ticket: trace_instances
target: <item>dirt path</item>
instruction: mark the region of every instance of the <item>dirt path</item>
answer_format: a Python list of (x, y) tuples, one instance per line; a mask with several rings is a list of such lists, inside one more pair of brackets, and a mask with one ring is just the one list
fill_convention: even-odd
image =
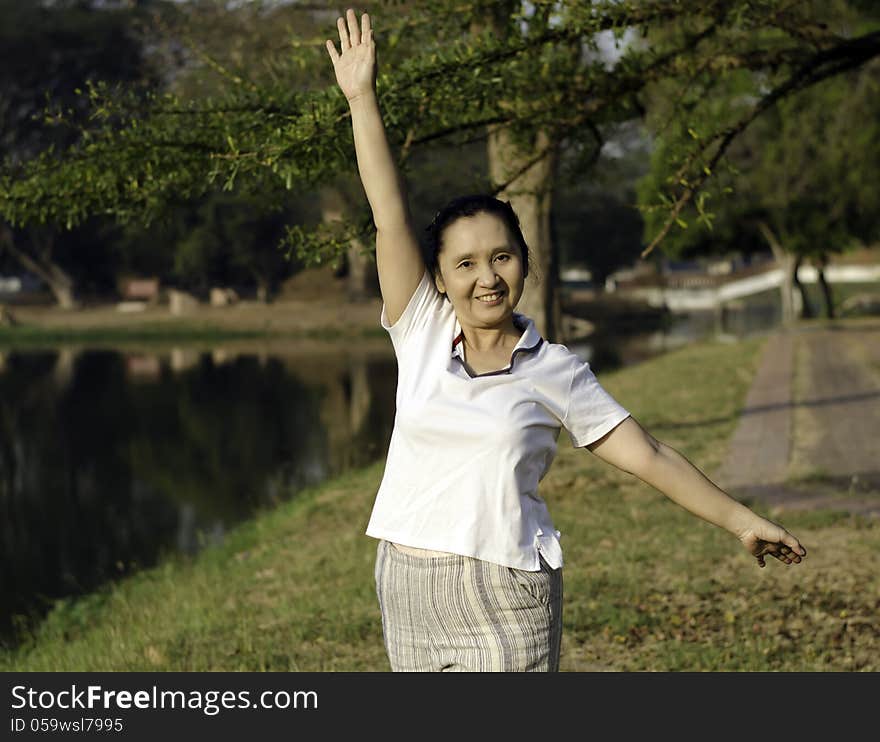
[(736, 497), (763, 502), (777, 510), (824, 507), (880, 517), (880, 322), (875, 318), (829, 322), (812, 322), (770, 334), (726, 458), (713, 480)]

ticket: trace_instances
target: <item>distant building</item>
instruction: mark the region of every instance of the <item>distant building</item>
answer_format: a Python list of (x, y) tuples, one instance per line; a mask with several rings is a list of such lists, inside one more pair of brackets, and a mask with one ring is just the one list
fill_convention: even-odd
[(5, 300), (16, 299), (29, 294), (39, 292), (45, 288), (44, 283), (37, 277), (29, 273), (25, 272), (17, 275), (5, 276), (0, 275), (0, 300)]

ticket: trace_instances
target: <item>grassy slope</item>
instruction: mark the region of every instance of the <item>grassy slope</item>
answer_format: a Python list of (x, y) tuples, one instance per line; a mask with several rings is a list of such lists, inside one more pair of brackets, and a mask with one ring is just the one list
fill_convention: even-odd
[[(562, 670), (880, 670), (880, 583), (880, 530), (875, 522), (832, 512), (765, 514), (780, 520), (802, 540), (810, 552), (804, 564), (788, 567), (773, 561), (762, 571), (732, 536), (689, 515), (648, 486), (583, 451), (573, 450), (563, 431), (558, 458), (541, 487), (563, 539), (566, 556)], [(209, 549), (193, 560), (175, 559), (95, 595), (58, 605), (28, 645), (0, 656), (0, 670), (97, 671), (168, 670), (387, 671), (372, 575), (376, 542), (362, 535), (382, 470), (380, 463), (312, 489), (237, 529), (222, 546)], [(720, 464), (756, 365), (761, 339), (734, 344), (705, 343), (687, 347), (632, 368), (600, 376), (601, 382), (657, 437), (678, 449), (709, 475)]]

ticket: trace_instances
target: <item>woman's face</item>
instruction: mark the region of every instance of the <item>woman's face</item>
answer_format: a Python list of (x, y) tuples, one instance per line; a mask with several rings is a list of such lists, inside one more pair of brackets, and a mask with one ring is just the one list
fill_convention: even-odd
[(444, 229), (438, 259), (439, 272), (435, 279), (436, 288), (447, 295), (462, 326), (485, 328), (501, 326), (512, 319), (512, 313), (522, 294), (524, 286), (522, 255), (518, 245), (501, 218), (485, 211), (471, 216), (458, 218)]

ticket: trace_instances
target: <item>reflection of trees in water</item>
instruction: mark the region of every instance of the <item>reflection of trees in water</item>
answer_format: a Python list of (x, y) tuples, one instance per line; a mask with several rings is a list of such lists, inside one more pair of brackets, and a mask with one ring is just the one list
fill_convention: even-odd
[(173, 513), (131, 501), (130, 468), (118, 451), (127, 439), (125, 420), (129, 409), (121, 361), (113, 354), (85, 354), (74, 361), (68, 353), (11, 354), (6, 372), (0, 378), (0, 413), (4, 422), (0, 435), (0, 499), (3, 509), (3, 562), (2, 599), (4, 621), (14, 611), (40, 610), (54, 596), (81, 592), (126, 570), (129, 556), (152, 552), (158, 517), (172, 522)]
[(74, 358), (53, 353), (8, 354), (0, 383), (0, 551), (3, 561), (0, 595), (6, 634), (11, 613), (40, 612), (55, 597), (84, 592), (137, 566), (148, 566), (169, 550), (195, 551), (204, 540), (217, 540), (229, 525), (248, 516), (256, 505), (271, 505), (345, 467), (362, 464), (384, 454), (393, 416), (393, 362), (376, 364), (365, 359), (308, 364), (274, 357), (201, 355), (174, 370), (166, 357), (159, 374), (132, 379), (130, 359), (110, 351), (82, 353)]
[(320, 418), (326, 438), (326, 461), (327, 476), (372, 462), (386, 452), (393, 422), (396, 367), (393, 357), (379, 359), (355, 352), (341, 358), (298, 359), (294, 362), (298, 376), (313, 389), (320, 400)]
[[(232, 362), (214, 366), (211, 356), (205, 353), (196, 366), (178, 375), (165, 374), (160, 384), (133, 387), (133, 433), (129, 451), (134, 475), (154, 487), (171, 502), (193, 506), (201, 519), (218, 519), (227, 523), (238, 522), (257, 505), (264, 504), (263, 484), (272, 472), (285, 463), (295, 462), (295, 469), (306, 466), (307, 459), (321, 456), (321, 432), (312, 425), (317, 416), (310, 393), (276, 361), (261, 368), (256, 358), (242, 355)], [(292, 476), (288, 482), (292, 487), (298, 484)]]

